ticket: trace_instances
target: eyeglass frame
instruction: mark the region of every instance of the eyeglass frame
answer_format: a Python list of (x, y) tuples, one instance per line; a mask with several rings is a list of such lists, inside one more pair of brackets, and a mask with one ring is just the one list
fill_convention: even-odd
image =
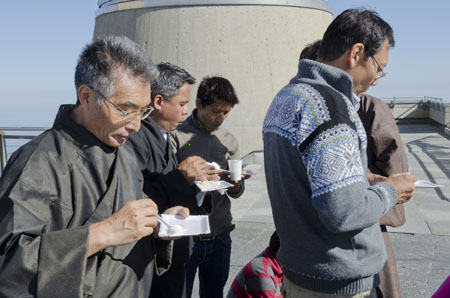
[(154, 109), (150, 106), (142, 112), (142, 110), (136, 110), (128, 112), (123, 110), (107, 98), (103, 93), (98, 90), (94, 89), (94, 88), (89, 86), (93, 91), (101, 96), (105, 100), (109, 103), (118, 111), (122, 114), (122, 120), (125, 120), (131, 118), (133, 113), (140, 112), (140, 114), (141, 120), (143, 120), (147, 118), (153, 110)]
[(384, 72), (383, 68), (382, 68), (377, 60), (374, 56), (371, 56), (372, 60), (376, 63), (377, 69), (377, 74), (375, 79), (377, 79), (377, 80), (382, 78), (386, 76), (387, 74), (387, 72)]

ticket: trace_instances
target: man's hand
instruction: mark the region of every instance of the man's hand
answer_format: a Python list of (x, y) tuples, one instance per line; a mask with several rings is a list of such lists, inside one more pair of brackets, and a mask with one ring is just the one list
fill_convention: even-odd
[(398, 195), (398, 199), (397, 203), (399, 204), (407, 202), (412, 196), (415, 189), (414, 183), (417, 179), (417, 177), (408, 173), (400, 173), (398, 174), (394, 174), (388, 177), (385, 181), (390, 183), (396, 188)]
[(366, 172), (366, 176), (370, 185), (372, 185), (377, 184), (377, 183), (386, 181), (387, 177), (380, 175), (369, 172)]
[(167, 208), (163, 214), (179, 215), (183, 217), (184, 218), (188, 217), (190, 214), (190, 212), (188, 208), (181, 206), (174, 206), (176, 207)]
[[(183, 217), (184, 218), (188, 217), (190, 214), (190, 212), (188, 208), (181, 206), (177, 206), (169, 208), (163, 213), (166, 214), (179, 215)], [(167, 240), (176, 240), (182, 237), (160, 237), (160, 239)], [(157, 237), (159, 230), (160, 223), (159, 223), (155, 231), (155, 237)]]
[(158, 223), (156, 216), (158, 213), (157, 205), (149, 198), (146, 198), (126, 203), (123, 207), (106, 219), (90, 226), (89, 235), (89, 242), (88, 257), (103, 249), (109, 247), (124, 245), (134, 242), (146, 236), (151, 235)]
[[(227, 192), (231, 194), (234, 194), (239, 192), (240, 190), (240, 185), (239, 181), (233, 180), (231, 180), (231, 175), (229, 174), (222, 174), (221, 176), (223, 180), (234, 185), (234, 186), (227, 189)], [(250, 178), (251, 176), (250, 174), (246, 174), (242, 173), (241, 176), (241, 180), (245, 180)]]
[(210, 180), (215, 181), (221, 178), (217, 175), (221, 172), (211, 165), (208, 165), (204, 159), (198, 156), (191, 156), (182, 161), (179, 165), (178, 168), (183, 175), (190, 184), (197, 180), (199, 181)]

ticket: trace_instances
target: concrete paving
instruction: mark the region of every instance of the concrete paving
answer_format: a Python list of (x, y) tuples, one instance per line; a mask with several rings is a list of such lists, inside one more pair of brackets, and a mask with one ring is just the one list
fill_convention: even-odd
[[(422, 124), (400, 125), (401, 135), (407, 149), (410, 172), (416, 175), (420, 179), (443, 185), (443, 187), (434, 189), (428, 188), (417, 189), (413, 198), (405, 205), (407, 221), (404, 226), (389, 230), (391, 241), (396, 257), (403, 298), (430, 298), (450, 273), (450, 139), (438, 128), (432, 125)], [(274, 227), (270, 204), (266, 188), (262, 152), (257, 152), (243, 161), (247, 169), (251, 169), (255, 173), (246, 183), (246, 190), (242, 198), (232, 201), (232, 211), (236, 228), (232, 235), (233, 244), (229, 278), (224, 292), (227, 293), (232, 281), (241, 268), (253, 257), (262, 251), (268, 244), (269, 239)], [(198, 297), (198, 282), (195, 283), (193, 297)]]

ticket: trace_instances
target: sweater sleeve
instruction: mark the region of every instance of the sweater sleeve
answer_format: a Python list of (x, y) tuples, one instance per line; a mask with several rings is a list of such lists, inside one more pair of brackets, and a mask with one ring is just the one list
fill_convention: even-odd
[(324, 225), (331, 231), (344, 232), (362, 229), (377, 224), (381, 216), (397, 203), (397, 194), (394, 186), (388, 183), (380, 183), (371, 187), (365, 177), (365, 171), (360, 153), (360, 141), (357, 131), (346, 121), (329, 121), (318, 127), (310, 137), (300, 147), (300, 153), (307, 172), (312, 194), (312, 203)]

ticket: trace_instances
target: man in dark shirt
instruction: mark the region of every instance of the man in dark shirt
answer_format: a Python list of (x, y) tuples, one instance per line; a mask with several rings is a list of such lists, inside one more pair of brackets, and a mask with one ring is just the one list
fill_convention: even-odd
[[(205, 156), (206, 161), (217, 164), (223, 169), (228, 169), (228, 160), (240, 159), (237, 139), (221, 125), (229, 115), (232, 109), (239, 101), (233, 86), (225, 77), (206, 77), (201, 82), (197, 92), (196, 107), (192, 113), (178, 128), (174, 133), (174, 146), (178, 160), (182, 161), (197, 155)], [(244, 174), (241, 181), (233, 181), (226, 174), (222, 178), (235, 185), (227, 189), (226, 194), (218, 191), (208, 192), (204, 197), (211, 202), (211, 210), (209, 214), (209, 219), (211, 231), (209, 235), (194, 236), (194, 243), (191, 256), (186, 264), (187, 286), (187, 298), (191, 297), (195, 278), (198, 268), (200, 298), (223, 298), (223, 289), (228, 278), (232, 243), (230, 233), (235, 228), (232, 222), (231, 205), (230, 198), (239, 198), (245, 190), (243, 179), (250, 178)]]
[[(175, 129), (184, 119), (188, 112), (187, 104), (189, 103), (191, 86), (196, 80), (185, 70), (175, 65), (168, 63), (161, 63), (157, 66), (159, 73), (157, 79), (152, 82), (151, 103), (153, 110), (148, 118), (143, 121), (141, 129), (138, 133), (131, 137), (128, 146), (135, 152), (139, 166), (144, 177), (144, 193), (152, 197), (160, 210), (165, 210), (170, 207), (180, 205), (189, 208), (192, 212), (197, 214), (202, 212), (198, 206), (192, 184), (195, 180), (216, 179), (214, 175), (219, 172), (213, 167), (209, 165), (200, 157), (194, 156), (178, 164), (177, 160), (172, 151), (169, 132)], [(151, 297), (171, 297), (176, 298), (184, 296), (185, 270), (184, 265), (189, 257), (189, 238), (185, 237), (175, 241), (171, 268), (161, 276), (154, 275)]]

